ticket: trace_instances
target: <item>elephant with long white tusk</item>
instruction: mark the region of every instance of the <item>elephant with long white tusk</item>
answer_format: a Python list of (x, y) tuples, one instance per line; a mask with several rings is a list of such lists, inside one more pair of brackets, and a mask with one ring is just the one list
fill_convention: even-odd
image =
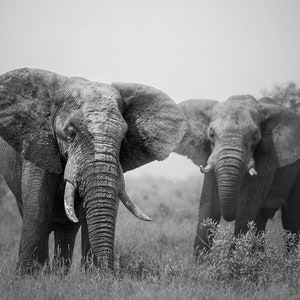
[(83, 264), (91, 258), (95, 265), (101, 269), (113, 269), (115, 227), (119, 198), (137, 218), (148, 221), (151, 219), (127, 196), (123, 182), (123, 173), (155, 160), (163, 160), (172, 152), (186, 131), (187, 125), (184, 115), (174, 102), (164, 93), (150, 86), (132, 83), (120, 83), (106, 84), (94, 82), (78, 77), (67, 77), (55, 73), (37, 69), (23, 68), (0, 75), (0, 168), (8, 185), (16, 197), (23, 219), (23, 225), (20, 244), (18, 268), (22, 274), (31, 272), (36, 265), (43, 266), (48, 260), (48, 235), (54, 230), (55, 245), (54, 249), (55, 261), (61, 262), (66, 268), (70, 267), (76, 234), (82, 224), (82, 246)]

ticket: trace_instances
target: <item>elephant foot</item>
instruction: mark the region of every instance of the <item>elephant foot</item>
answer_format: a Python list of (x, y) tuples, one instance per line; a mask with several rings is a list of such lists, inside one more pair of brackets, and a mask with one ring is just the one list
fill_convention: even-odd
[(299, 233), (292, 233), (288, 231), (284, 234), (284, 245), (286, 254), (293, 254), (297, 250), (299, 242)]
[(194, 244), (194, 250), (193, 254), (195, 259), (198, 260), (202, 257), (208, 254), (211, 250), (217, 227), (217, 222), (216, 222), (209, 220), (209, 221), (201, 223), (199, 227), (198, 228)]
[(99, 263), (94, 255), (88, 254), (87, 256), (83, 256), (81, 260), (81, 269), (85, 274), (90, 275), (95, 275), (107, 278), (108, 277), (116, 275), (114, 269), (104, 264), (99, 264)]
[(16, 269), (15, 271), (18, 276), (23, 276), (30, 275), (35, 277), (39, 276), (42, 272), (48, 273), (49, 271), (49, 266), (48, 262), (47, 262), (43, 264), (39, 263), (37, 260), (33, 260), (33, 261), (20, 262), (20, 260), (17, 264)]
[(57, 274), (58, 275), (66, 276), (70, 271), (71, 266), (72, 262), (70, 258), (64, 258), (60, 257), (58, 258), (54, 258), (52, 264), (51, 269), (51, 273)]
[(195, 247), (193, 251), (193, 256), (196, 263), (200, 264), (205, 261), (207, 255), (211, 252), (211, 248), (209, 247), (205, 247), (199, 248), (201, 247)]
[(99, 266), (99, 265), (95, 257), (95, 256), (90, 255), (86, 257), (82, 257), (81, 262), (81, 268), (85, 273), (90, 274), (99, 274), (97, 273), (106, 274), (111, 274), (113, 270), (109, 268)]

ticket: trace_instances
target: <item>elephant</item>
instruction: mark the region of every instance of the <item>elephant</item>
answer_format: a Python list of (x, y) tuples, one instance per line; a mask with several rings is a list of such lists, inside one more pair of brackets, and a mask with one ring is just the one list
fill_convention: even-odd
[[(204, 173), (203, 186), (201, 194), (196, 235), (194, 246), (194, 257), (198, 258), (200, 253), (209, 251), (212, 245), (213, 235), (212, 224), (218, 224), (222, 216), (226, 222), (235, 220), (234, 235), (237, 237), (247, 232), (247, 224), (251, 221), (255, 221), (257, 233), (265, 231), (267, 220), (273, 217), (276, 211), (281, 208), (282, 214), (281, 220), (284, 229), (292, 233), (298, 233), (300, 226), (300, 117), (290, 109), (283, 106), (267, 96), (257, 101), (252, 95), (235, 95), (223, 101), (193, 99), (184, 101), (178, 104), (188, 120), (188, 130), (179, 144), (174, 151), (191, 159), (193, 163), (200, 167), (200, 171)], [(211, 219), (212, 223), (203, 221)]]
[(138, 218), (149, 221), (150, 219), (129, 197), (125, 190), (123, 173), (155, 160), (164, 160), (174, 149), (185, 133), (187, 126), (185, 117), (172, 99), (158, 89), (138, 83), (118, 83), (106, 84), (94, 82), (78, 77), (68, 77), (44, 70), (28, 68), (22, 68), (0, 75), (0, 126), (1, 148), (0, 169), (9, 187), (15, 196), (23, 219), (17, 268), (21, 274), (28, 274), (49, 262), (48, 246), (49, 234), (54, 231), (55, 247), (54, 259), (62, 261), (66, 266), (70, 266), (77, 231), (82, 225), (82, 260), (87, 262), (90, 258), (98, 270), (104, 271), (113, 271), (115, 227), (119, 200), (121, 200), (128, 210)]

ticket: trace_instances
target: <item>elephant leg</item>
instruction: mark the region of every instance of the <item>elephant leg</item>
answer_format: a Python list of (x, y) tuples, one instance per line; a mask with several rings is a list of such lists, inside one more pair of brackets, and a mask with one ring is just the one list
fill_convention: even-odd
[[(239, 196), (239, 200), (237, 204), (237, 211), (236, 216), (235, 229), (234, 233), (236, 237), (241, 234), (245, 234), (248, 230), (248, 223), (252, 221), (256, 222), (257, 230), (260, 231), (264, 231), (268, 217), (269, 213), (277, 210), (269, 210), (263, 208), (264, 203), (271, 197), (268, 193), (271, 187), (275, 172), (275, 169), (269, 169), (268, 175), (260, 175), (252, 177), (248, 175), (241, 188)], [(266, 168), (266, 161), (257, 161), (257, 163), (260, 167), (258, 170), (258, 174), (263, 174), (262, 169)]]
[(23, 219), (23, 212), (22, 189), (22, 158), (5, 142), (0, 138), (0, 150), (2, 151), (0, 155), (1, 163), (0, 161), (1, 172), (6, 183), (9, 188), (15, 196), (19, 212)]
[[(54, 204), (53, 207), (52, 220), (50, 230), (54, 232), (54, 256), (53, 260), (52, 267), (55, 271), (64, 272), (62, 273), (67, 274), (71, 266), (74, 247), (75, 242), (77, 233), (80, 227), (80, 223), (74, 223), (69, 220), (66, 215), (64, 207), (64, 200), (65, 184), (63, 181), (59, 181), (58, 187), (55, 192)], [(81, 203), (81, 199), (76, 197), (75, 203), (77, 203), (74, 207), (78, 216), (80, 215), (80, 209), (78, 204)]]
[(67, 274), (71, 266), (74, 247), (77, 232), (78, 232), (80, 225), (79, 223), (71, 223), (66, 224), (57, 224), (54, 228), (54, 241), (55, 239), (54, 254), (53, 267), (55, 270), (63, 268), (64, 275)]
[(50, 174), (38, 167), (27, 161), (24, 161), (22, 186), (23, 204), (23, 223), (19, 251), (19, 259), (18, 268), (20, 273), (23, 274), (32, 272), (37, 267), (43, 266), (49, 259), (48, 249), (49, 227), (52, 211), (52, 199), (53, 193), (50, 192), (55, 189), (55, 184)]
[(255, 219), (256, 229), (256, 234), (260, 237), (259, 242), (252, 246), (254, 251), (259, 251), (263, 252), (265, 248), (265, 243), (264, 234), (266, 226), (268, 219), (272, 218), (274, 215), (277, 209), (261, 209), (257, 215)]
[(299, 238), (300, 220), (299, 216), (300, 214), (300, 175), (299, 175), (292, 188), (285, 205), (282, 208), (282, 212), (281, 216), (283, 228), (289, 233), (294, 235), (286, 234), (285, 237), (285, 248), (287, 252), (293, 251), (299, 242)]
[(268, 220), (273, 218), (278, 208), (264, 208), (260, 210), (255, 219), (256, 229), (256, 233), (258, 234), (262, 232), (265, 232), (266, 225)]
[(212, 230), (214, 226), (211, 224), (205, 224), (204, 220), (210, 219), (214, 223), (219, 223), (221, 216), (220, 205), (218, 196), (218, 192), (216, 178), (213, 171), (204, 175), (203, 186), (200, 201), (198, 220), (195, 242), (194, 243), (194, 255), (196, 259), (197, 259), (202, 250), (209, 250), (212, 244), (213, 236)]
[(258, 234), (265, 231), (266, 226), (268, 219), (268, 218), (264, 212), (264, 210), (260, 210), (258, 214), (255, 219), (256, 229), (256, 233)]

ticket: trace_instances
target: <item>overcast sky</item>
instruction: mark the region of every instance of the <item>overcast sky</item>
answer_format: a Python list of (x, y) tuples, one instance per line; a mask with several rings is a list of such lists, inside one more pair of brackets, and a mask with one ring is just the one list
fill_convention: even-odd
[[(91, 80), (109, 83), (113, 81), (127, 81), (144, 83), (161, 89), (177, 102), (190, 98), (206, 98), (224, 100), (234, 94), (251, 94), (258, 97), (262, 88), (270, 89), (274, 84), (289, 81), (300, 83), (300, 0), (209, 0), (205, 1), (197, 0), (134, 0), (48, 0), (0, 0), (0, 74), (24, 66), (50, 70), (64, 75), (84, 77)], [(164, 176), (175, 178), (198, 172), (198, 169), (185, 159), (173, 155), (164, 163), (153, 163), (130, 173), (135, 174), (159, 172)]]

